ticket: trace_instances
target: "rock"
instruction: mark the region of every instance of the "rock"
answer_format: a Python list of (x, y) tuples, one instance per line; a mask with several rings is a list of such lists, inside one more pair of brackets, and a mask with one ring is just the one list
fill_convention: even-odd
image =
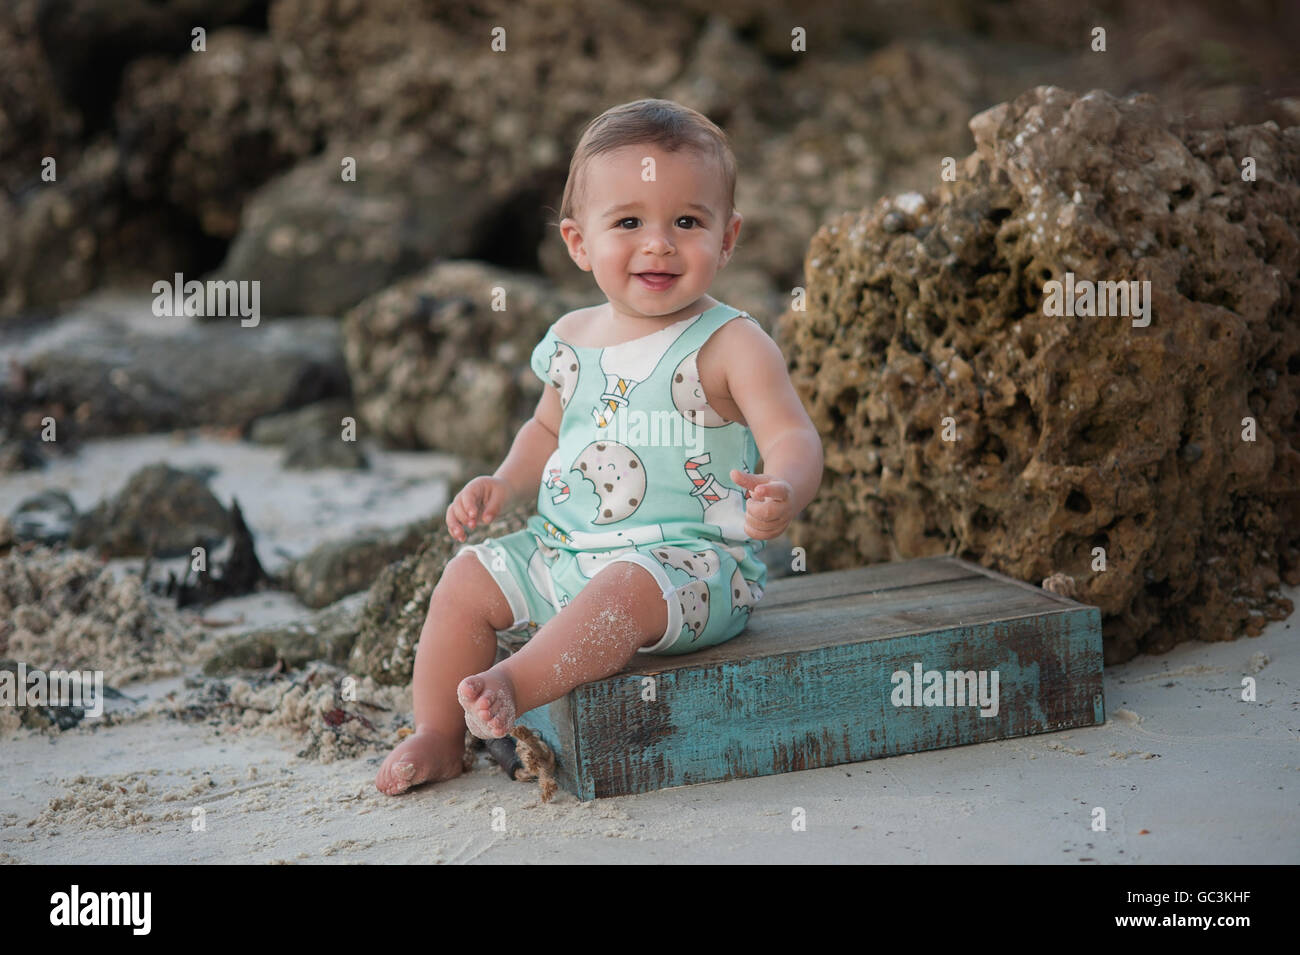
[(719, 15), (711, 14), (697, 33), (687, 52), (687, 59), (681, 71), (663, 92), (655, 94), (661, 98), (689, 105), (725, 128), (739, 118), (738, 113), (749, 113), (753, 105), (775, 92), (776, 74), (758, 50), (738, 36), (734, 24)]
[[(335, 314), (435, 259), (472, 258), (545, 274), (592, 294), (591, 279), (566, 260), (550, 215), (562, 190), (571, 150), (587, 122), (610, 104), (648, 96), (675, 98), (705, 112), (726, 130), (740, 161), (739, 207), (747, 220), (737, 264), (766, 273), (783, 293), (802, 282), (800, 262), (809, 237), (828, 215), (867, 205), (884, 193), (931, 186), (940, 159), (970, 150), (965, 116), (1049, 76), (1061, 85), (1166, 91), (1190, 120), (1221, 125), (1274, 119), (1284, 128), (1300, 118), (1297, 97), (1264, 98), (1291, 78), (1292, 45), (1269, 10), (1197, 3), (1175, 30), (1144, 4), (1111, 13), (1106, 27), (1144, 57), (1103, 56), (1088, 48), (1096, 11), (1046, 0), (1013, 0), (990, 10), (966, 3), (751, 0), (649, 7), (627, 0), (561, 7), (533, 0), (512, 5), (505, 51), (488, 51), (465, 37), (492, 37), (501, 17), (493, 6), (449, 10), (394, 0), (341, 5), (333, 0), (9, 0), (0, 17), (0, 317), (33, 313), (120, 277), (150, 278), (203, 268), (228, 252), (223, 275), (262, 279), (269, 310)], [(60, 161), (58, 182), (43, 182), (37, 170), (47, 155)], [(207, 29), (207, 51), (190, 52), (190, 30), (198, 22)], [(791, 23), (806, 31), (807, 50), (796, 48)], [(347, 158), (356, 160), (356, 181), (340, 177)]]
[(356, 158), (363, 167), (355, 182), (341, 181), (340, 160), (356, 151), (349, 143), (328, 147), (322, 157), (304, 162), (261, 188), (245, 208), (240, 229), (223, 264), (211, 274), (213, 278), (259, 280), (263, 308), (274, 314), (339, 314), (437, 257), (455, 258), (475, 251), (484, 240), (479, 232), (493, 203), (491, 195), (471, 181), (458, 179), (450, 162), (437, 153), (412, 151), (410, 141), (398, 141), (383, 161), (370, 161), (366, 153)]
[(305, 556), (291, 563), (284, 573), (285, 580), (296, 596), (307, 606), (317, 608), (330, 604), (346, 595), (368, 589), (385, 567), (413, 552), (439, 532), (447, 534), (444, 518), (440, 515), (435, 518), (415, 522), (403, 528), (362, 532), (341, 540), (320, 544)]
[(1040, 586), (1044, 589), (1052, 593), (1074, 599), (1077, 593), (1077, 587), (1073, 578), (1066, 574), (1056, 573), (1043, 579)]
[(315, 430), (304, 430), (294, 435), (287, 444), (282, 461), (283, 467), (292, 470), (311, 470), (323, 468), (355, 469), (362, 470), (369, 468), (369, 461), (355, 440), (343, 440), (338, 433)]
[(29, 437), (5, 437), (0, 434), (0, 473), (10, 473), (26, 470), (33, 470), (44, 466), (44, 459), (40, 452), (40, 443)]
[[(123, 269), (157, 263), (138, 239), (165, 231), (159, 214), (131, 209), (120, 175), (120, 154), (112, 143), (98, 139), (71, 156), (57, 156), (59, 181), (46, 184), (35, 178), (13, 198), (0, 190), (0, 318), (9, 321), (41, 311), (43, 316), (56, 304), (86, 293), (109, 277), (102, 258), (105, 247), (114, 249), (115, 266)], [(170, 247), (173, 254), (190, 244), (180, 238)]]
[(115, 557), (150, 554), (160, 557), (188, 556), (194, 546), (205, 546), (209, 552), (229, 536), (232, 530), (230, 515), (204, 482), (187, 472), (159, 463), (137, 470), (117, 495), (102, 502), (78, 521), (70, 539), (71, 546), (77, 548), (94, 547), (102, 556)]
[[(189, 54), (190, 30), (199, 22), (213, 35), (224, 24), (256, 21), (265, 0), (191, 0), (162, 4), (139, 0), (15, 0), (0, 8), (0, 320), (64, 301), (127, 274), (169, 275), (174, 266), (208, 257), (204, 240), (191, 231), (189, 218), (168, 206), (167, 190), (186, 183), (185, 159), (127, 183), (142, 154), (167, 147), (189, 157), (214, 188), (204, 199), (215, 208), (234, 170), (246, 170), (263, 141), (233, 135), (240, 110), (219, 111), (233, 90), (249, 89), (252, 70), (232, 82), (228, 65), (222, 82), (197, 83), (208, 68), (226, 62), (219, 56)], [(122, 112), (113, 108), (126, 65), (155, 54), (182, 55), (174, 68), (164, 58), (152, 61), (178, 74), (194, 109), (151, 109), (146, 117), (128, 106), (125, 128), (111, 128)], [(232, 147), (213, 159), (211, 149), (195, 148), (221, 137)], [(57, 181), (41, 179), (44, 158), (57, 159)], [(273, 131), (284, 116), (271, 114), (264, 127)], [(265, 140), (281, 140), (291, 135), (283, 131)], [(258, 116), (255, 108), (243, 111), (245, 116)]]
[(61, 96), (55, 77), (56, 66), (46, 56), (36, 32), (37, 0), (12, 0), (0, 14), (0, 132), (0, 195), (15, 195), (38, 182), (41, 160), (48, 155), (66, 156), (66, 149), (75, 146), (83, 131), (82, 117)]
[(355, 642), (359, 616), (365, 595), (357, 594), (327, 606), (304, 620), (258, 628), (237, 634), (224, 634), (216, 639), (203, 665), (203, 674), (210, 676), (228, 675), (240, 670), (262, 669), (274, 666), (281, 658), (289, 668), (301, 667), (312, 661), (323, 660), (338, 665), (345, 664)]
[(49, 544), (68, 540), (77, 521), (77, 510), (74, 502), (65, 491), (58, 489), (49, 489), (22, 501), (11, 514), (12, 524), (11, 531), (16, 539), (37, 541)]
[[(134, 59), (151, 54), (174, 56), (190, 52), (191, 29), (200, 23), (209, 33), (227, 24), (258, 21), (260, 0), (173, 0), (165, 5), (145, 0), (48, 0), (36, 6), (30, 25), (38, 37), (62, 100), (76, 108), (94, 126), (106, 124), (123, 69)], [(69, 50), (77, 50), (77, 57), (68, 56)]]
[[(808, 252), (808, 310), (782, 315), (781, 330), (794, 382), (824, 440), (827, 470), (818, 495), (789, 533), (808, 552), (810, 571), (956, 551), (1017, 579), (1037, 581), (1057, 570), (1078, 582), (1079, 600), (1102, 608), (1107, 664), (1190, 639), (1228, 639), (1245, 629), (1252, 609), (1275, 615), (1288, 609), (1253, 570), (1262, 563), (1279, 576), (1300, 563), (1299, 516), (1287, 494), (1300, 484), (1300, 450), (1287, 424), (1300, 400), (1299, 327), (1294, 319), (1300, 260), (1300, 126), (1280, 131), (1275, 124), (1193, 131), (1170, 121), (1148, 94), (1119, 99), (1099, 90), (1083, 95), (1041, 86), (971, 119), (977, 150), (916, 210), (917, 232), (888, 232), (884, 221), (895, 202), (840, 217), (819, 231)], [(1049, 281), (1063, 281), (1067, 272), (1087, 281), (1150, 281), (1150, 327), (1134, 327), (1130, 317), (1060, 317), (1044, 313)], [(1238, 159), (1255, 157), (1260, 182), (1243, 182)], [(1259, 422), (1256, 441), (1242, 441), (1242, 418), (1249, 413)], [(1094, 548), (1106, 554), (1106, 570), (1094, 570)], [(1276, 376), (1276, 386), (1262, 391), (1266, 368)], [(1201, 454), (1179, 453), (1191, 439)]]
[[(178, 580), (171, 570), (162, 593), (174, 597), (178, 608), (195, 605), (201, 606), (226, 598), (244, 595), (271, 581), (258, 560), (253, 535), (245, 523), (237, 499), (233, 499), (230, 511), (231, 543), (228, 556), (221, 562), (213, 561), (210, 554), (205, 569), (196, 568), (193, 561), (186, 565), (184, 577)], [(147, 559), (142, 576), (147, 579), (150, 565)]]
[(365, 469), (369, 467), (368, 459), (355, 440), (344, 440), (345, 419), (351, 419), (352, 434), (357, 432), (356, 413), (350, 398), (337, 398), (314, 403), (298, 409), (260, 418), (250, 428), (249, 439), (259, 444), (285, 444), (283, 466), (288, 469), (306, 470), (329, 467), (351, 469)]
[(357, 417), (350, 398), (331, 398), (288, 411), (264, 416), (253, 421), (247, 437), (253, 443), (275, 445), (289, 443), (294, 436), (304, 431), (328, 431), (336, 435), (341, 434), (345, 417)]
[[(228, 240), (238, 233), (245, 204), (269, 180), (317, 151), (322, 131), (300, 121), (285, 81), (285, 59), (293, 55), (262, 33), (245, 27), (214, 28), (219, 25), (207, 19), (206, 52), (186, 55), (174, 59), (151, 55), (133, 61), (125, 71), (114, 112), (119, 141), (130, 145), (121, 157), (122, 174), (135, 202), (164, 204), (194, 223), (205, 237)], [(293, 308), (274, 310), (285, 315), (297, 313)]]
[[(75, 689), (64, 690), (68, 686), (62, 673), (52, 674), (42, 673), (42, 668), (11, 659), (0, 659), (0, 672), (7, 672), (6, 680), (11, 681), (15, 690), (25, 681), (27, 694), (39, 691), (42, 702), (32, 702), (30, 694), (25, 705), (15, 706), (18, 725), (31, 730), (44, 731), (52, 728), (62, 731), (78, 726), (87, 716), (87, 710), (98, 706), (100, 715), (91, 717), (97, 726), (111, 725), (119, 714), (134, 712), (140, 700), (130, 697), (113, 687), (104, 684), (99, 689), (89, 680), (80, 684), (85, 687), (80, 701), (88, 706), (70, 703), (77, 696), (65, 697), (64, 692), (77, 693)], [(59, 701), (52, 703), (49, 694), (59, 695)], [(0, 719), (0, 735), (3, 735), (4, 721)], [(96, 704), (95, 696), (102, 688), (102, 694)]]
[[(62, 731), (77, 726), (85, 716), (85, 708), (68, 704), (56, 703), (52, 704), (47, 701), (40, 703), (29, 703), (16, 707), (20, 726), (32, 730), (46, 730), (52, 728)], [(34, 685), (29, 681), (43, 668), (30, 666), (11, 659), (0, 659), (0, 672), (5, 674), (4, 681), (10, 681), (16, 692), (19, 681), (27, 679), (29, 688)]]
[[(359, 622), (357, 639), (348, 662), (349, 671), (372, 677), (378, 683), (386, 685), (404, 685), (410, 681), (414, 657), (433, 591), (447, 563), (463, 545), (449, 535), (444, 526), (441, 532), (426, 539), (414, 553), (386, 567), (371, 586)], [(487, 527), (480, 526), (466, 536), (470, 544), (523, 529), (529, 516), (535, 512), (535, 501), (501, 515)]]
[[(35, 416), (50, 413), (57, 419), (60, 442), (69, 435), (86, 437), (211, 425), (244, 429), (256, 418), (349, 392), (337, 322), (325, 318), (282, 320), (263, 319), (258, 326), (243, 327), (235, 317), (201, 325), (187, 318), (156, 318), (147, 314), (133, 322), (92, 314), (71, 314), (26, 344), (23, 366), (25, 389), (21, 396)], [(158, 331), (137, 330), (133, 324), (157, 322)], [(142, 299), (139, 307), (146, 310), (151, 299)]]
[[(549, 326), (565, 313), (589, 302), (554, 291), (547, 282), (475, 262), (444, 262), (361, 303), (344, 317), (343, 329), (345, 356), (362, 432), (397, 447), (442, 450), (501, 461), (519, 428), (533, 413), (543, 385), (528, 365), (531, 353)], [(493, 310), (494, 288), (503, 290), (506, 309)]]

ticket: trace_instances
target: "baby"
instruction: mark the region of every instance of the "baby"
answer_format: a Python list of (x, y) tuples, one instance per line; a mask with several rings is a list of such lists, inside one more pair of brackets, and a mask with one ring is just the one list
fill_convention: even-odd
[[(708, 296), (707, 291), (734, 251), (743, 217), (734, 209), (735, 161), (723, 131), (698, 112), (666, 100), (646, 99), (612, 108), (588, 124), (574, 154), (562, 202), (560, 230), (573, 261), (593, 276), (608, 302), (566, 314), (551, 326), (532, 354), (531, 366), (547, 387), (496, 473), (471, 479), (450, 504), (445, 521), (454, 540), (537, 492), (538, 513), (518, 532), (462, 547), (448, 564), (432, 596), (413, 665), (414, 732), (389, 754), (375, 778), (377, 789), (389, 794), (461, 774), (465, 726), (482, 739), (506, 736), (519, 715), (563, 696), (575, 687), (620, 672), (637, 653), (678, 654), (716, 645), (742, 632), (767, 583), (766, 565), (755, 555), (815, 497), (824, 458), (819, 437), (792, 387), (781, 351), (753, 318)], [(498, 634), (519, 649), (494, 666)]]

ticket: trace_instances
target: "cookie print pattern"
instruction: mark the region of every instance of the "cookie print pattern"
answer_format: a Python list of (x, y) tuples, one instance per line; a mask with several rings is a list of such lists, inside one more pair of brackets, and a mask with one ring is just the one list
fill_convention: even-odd
[(579, 376), (579, 362), (576, 354), (571, 347), (562, 342), (556, 342), (555, 349), (548, 362), (548, 374), (551, 385), (557, 389), (562, 407), (566, 409), (576, 387)]
[(630, 447), (614, 441), (598, 441), (590, 444), (580, 453), (572, 468), (581, 472), (583, 477), (592, 483), (600, 500), (597, 516), (592, 520), (592, 524), (607, 524), (625, 520), (635, 512), (644, 499), (646, 487), (646, 470), (638, 455)]

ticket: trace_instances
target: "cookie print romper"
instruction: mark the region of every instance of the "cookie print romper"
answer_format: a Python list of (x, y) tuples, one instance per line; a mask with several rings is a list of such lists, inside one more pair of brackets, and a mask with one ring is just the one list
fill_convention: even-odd
[(697, 368), (699, 350), (719, 327), (739, 317), (755, 321), (743, 311), (722, 304), (630, 342), (602, 348), (575, 346), (558, 338), (553, 324), (531, 355), (531, 367), (547, 386), (557, 388), (563, 410), (557, 447), (541, 473), (537, 511), (524, 530), (459, 548), (473, 551), (501, 587), (515, 619), (510, 629), (497, 635), (504, 646), (517, 648), (554, 616), (602, 569), (621, 560), (642, 565), (654, 576), (668, 605), (668, 624), (661, 640), (638, 651), (678, 655), (721, 643), (742, 632), (767, 583), (767, 567), (756, 555), (766, 542), (745, 537), (745, 490), (729, 485), (731, 468), (754, 474), (759, 455), (751, 430), (738, 422), (725, 420), (706, 403)]

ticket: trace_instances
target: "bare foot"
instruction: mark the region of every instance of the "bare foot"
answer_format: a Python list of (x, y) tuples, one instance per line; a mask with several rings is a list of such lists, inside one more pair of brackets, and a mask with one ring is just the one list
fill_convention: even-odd
[(396, 795), (424, 782), (445, 780), (459, 776), (463, 771), (463, 755), (465, 747), (463, 733), (455, 738), (440, 735), (428, 730), (417, 730), (395, 747), (382, 764), (375, 780), (376, 788), (387, 795)]
[(482, 739), (499, 738), (507, 735), (514, 724), (516, 713), (514, 687), (507, 676), (494, 672), (494, 669), (465, 678), (457, 687), (457, 697), (465, 711), (465, 723), (474, 735)]

